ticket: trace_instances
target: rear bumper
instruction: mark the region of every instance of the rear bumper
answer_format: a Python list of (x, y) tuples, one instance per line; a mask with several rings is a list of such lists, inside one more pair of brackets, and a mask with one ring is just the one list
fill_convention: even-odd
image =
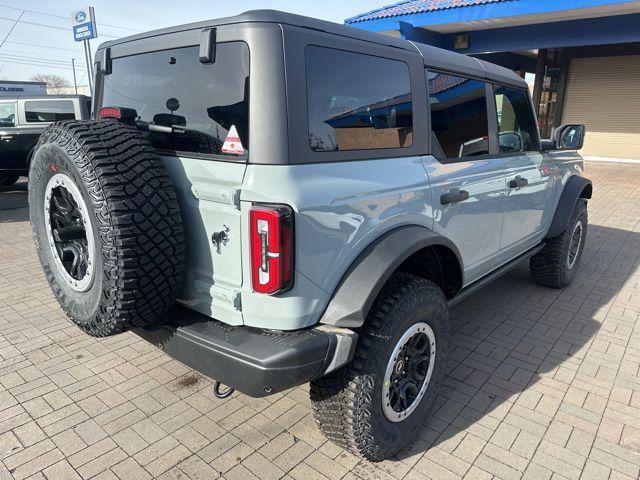
[(314, 328), (289, 332), (264, 330), (241, 326), (231, 326), (192, 311), (179, 308), (180, 320), (151, 329), (139, 329), (134, 332), (159, 347), (172, 357), (199, 372), (253, 397), (263, 397), (311, 381), (345, 364), (352, 359), (358, 335), (349, 330), (322, 326)]

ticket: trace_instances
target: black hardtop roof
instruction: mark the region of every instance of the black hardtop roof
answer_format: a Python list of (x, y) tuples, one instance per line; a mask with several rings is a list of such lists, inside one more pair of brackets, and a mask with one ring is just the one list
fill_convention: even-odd
[(205, 28), (232, 24), (253, 23), (272, 23), (288, 25), (320, 31), (377, 44), (389, 46), (413, 52), (417, 51), (425, 58), (425, 65), (440, 69), (466, 73), (479, 77), (524, 87), (528, 84), (511, 70), (480, 60), (454, 52), (423, 44), (408, 41), (388, 35), (368, 31), (327, 21), (279, 11), (265, 9), (263, 10), (251, 10), (235, 16), (209, 20), (160, 29), (142, 33), (103, 43), (99, 46), (99, 50), (121, 44), (168, 34)]

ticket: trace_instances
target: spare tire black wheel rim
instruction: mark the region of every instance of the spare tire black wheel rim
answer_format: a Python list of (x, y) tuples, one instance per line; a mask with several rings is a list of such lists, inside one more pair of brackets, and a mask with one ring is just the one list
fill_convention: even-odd
[(383, 411), (386, 418), (394, 423), (404, 420), (418, 407), (426, 392), (434, 369), (436, 354), (436, 339), (433, 329), (426, 323), (420, 322), (411, 326), (398, 341), (389, 359), (386, 370), (383, 383)]
[(580, 220), (575, 226), (570, 242), (568, 251), (567, 256), (567, 266), (570, 271), (574, 266), (578, 257), (582, 241), (583, 233), (583, 225)]
[(95, 243), (87, 206), (77, 186), (69, 176), (58, 172), (48, 182), (45, 190), (44, 215), (48, 243), (56, 265), (64, 281), (74, 290), (78, 292), (85, 292), (91, 287), (95, 271), (94, 264)]

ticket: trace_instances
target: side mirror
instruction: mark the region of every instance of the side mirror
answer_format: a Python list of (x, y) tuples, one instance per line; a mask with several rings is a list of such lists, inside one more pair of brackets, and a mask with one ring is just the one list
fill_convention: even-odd
[(586, 129), (585, 125), (581, 124), (568, 124), (558, 127), (553, 133), (552, 143), (553, 147), (550, 149), (559, 150), (579, 150), (583, 148)]
[(519, 152), (524, 151), (524, 143), (522, 138), (520, 134), (516, 132), (510, 131), (505, 132), (499, 132), (499, 142), (500, 152), (506, 153), (511, 152)]

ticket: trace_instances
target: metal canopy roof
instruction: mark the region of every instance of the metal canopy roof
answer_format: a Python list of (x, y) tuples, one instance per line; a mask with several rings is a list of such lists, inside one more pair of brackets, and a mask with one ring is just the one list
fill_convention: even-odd
[(517, 1), (515, 0), (406, 0), (399, 3), (387, 6), (363, 13), (345, 20), (346, 25), (366, 21), (412, 14), (425, 13), (449, 9), (472, 6), (483, 4), (510, 1)]

